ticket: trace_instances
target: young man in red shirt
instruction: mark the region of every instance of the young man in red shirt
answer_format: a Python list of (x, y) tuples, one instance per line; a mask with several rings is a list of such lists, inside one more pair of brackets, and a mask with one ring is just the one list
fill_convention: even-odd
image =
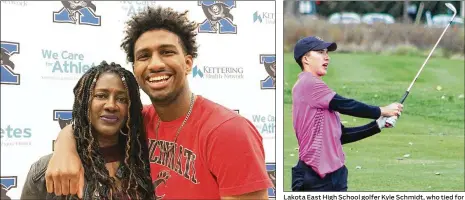
[[(265, 157), (262, 138), (250, 121), (232, 111), (201, 96), (193, 94), (189, 88), (187, 76), (192, 70), (193, 60), (197, 55), (197, 48), (195, 38), (196, 23), (188, 21), (186, 13), (179, 13), (169, 8), (149, 8), (149, 9), (136, 15), (128, 23), (125, 37), (121, 46), (126, 52), (128, 61), (132, 62), (134, 74), (142, 90), (150, 97), (152, 105), (146, 105), (142, 111), (148, 139), (151, 173), (157, 199), (218, 199), (223, 198), (268, 199), (267, 189), (273, 187), (265, 167)], [(47, 191), (59, 194), (81, 194), (82, 186), (82, 169), (76, 149), (71, 127), (67, 126), (60, 133), (56, 142), (54, 154), (46, 171)]]

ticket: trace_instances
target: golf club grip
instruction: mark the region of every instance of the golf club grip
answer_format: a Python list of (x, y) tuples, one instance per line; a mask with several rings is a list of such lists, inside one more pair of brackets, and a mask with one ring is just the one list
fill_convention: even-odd
[[(401, 104), (403, 104), (403, 103), (406, 99), (409, 93), (409, 91), (406, 91), (402, 97), (400, 101)], [(390, 123), (392, 117), (389, 117), (386, 121), (386, 123), (392, 125), (391, 121)], [(399, 117), (401, 116), (397, 116), (397, 119), (401, 118)]]
[(403, 104), (403, 103), (407, 97), (409, 93), (409, 91), (406, 91), (400, 101), (401, 104)]
[[(403, 103), (407, 97), (409, 93), (409, 91), (406, 91), (400, 101), (401, 104), (403, 104)], [(401, 116), (397, 116), (397, 119), (401, 118), (399, 117)]]

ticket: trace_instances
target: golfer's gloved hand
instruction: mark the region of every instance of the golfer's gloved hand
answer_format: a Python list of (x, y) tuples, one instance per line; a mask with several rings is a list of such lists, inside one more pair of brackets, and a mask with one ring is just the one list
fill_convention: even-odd
[[(395, 127), (395, 125), (397, 121), (398, 117), (397, 116), (391, 117), (382, 117), (384, 116), (380, 117), (380, 118), (376, 120), (379, 128), (381, 129), (386, 128), (391, 128)], [(388, 118), (392, 118), (390, 120), (390, 124), (393, 126), (388, 126), (390, 125), (386, 123), (386, 122)], [(401, 114), (402, 113), (399, 113), (399, 117)]]
[(399, 111), (398, 116), (388, 117), (380, 117), (377, 121), (379, 126), (383, 125), (384, 123), (384, 127), (382, 128), (394, 128), (398, 119), (398, 117), (402, 116), (401, 115), (401, 111), (400, 113)]
[(385, 128), (387, 117), (383, 117), (383, 116), (379, 118), (376, 120), (376, 121), (380, 130), (384, 128)]

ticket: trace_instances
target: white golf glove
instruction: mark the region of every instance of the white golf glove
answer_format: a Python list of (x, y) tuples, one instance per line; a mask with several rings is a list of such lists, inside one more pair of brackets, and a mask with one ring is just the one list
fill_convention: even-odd
[[(394, 128), (397, 121), (398, 117), (382, 117), (384, 116), (380, 117), (380, 118), (376, 120), (379, 128), (381, 129), (386, 128)], [(393, 126), (385, 126), (387, 125), (386, 121), (387, 121)], [(402, 113), (399, 113), (399, 117), (401, 114)]]
[(383, 116), (378, 119), (376, 121), (380, 130), (384, 128), (385, 128), (387, 117), (383, 117)]

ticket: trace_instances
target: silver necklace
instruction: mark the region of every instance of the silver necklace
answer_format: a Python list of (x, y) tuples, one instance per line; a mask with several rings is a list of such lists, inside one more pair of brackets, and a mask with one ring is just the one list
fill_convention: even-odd
[[(192, 111), (194, 103), (194, 93), (191, 93), (190, 104), (189, 110), (183, 122), (179, 128), (178, 129), (175, 138), (174, 143), (176, 143), (178, 136), (183, 126), (184, 126), (188, 119)], [(160, 117), (158, 117), (158, 120), (155, 131), (156, 133), (156, 139), (158, 142), (158, 131), (161, 121)]]

